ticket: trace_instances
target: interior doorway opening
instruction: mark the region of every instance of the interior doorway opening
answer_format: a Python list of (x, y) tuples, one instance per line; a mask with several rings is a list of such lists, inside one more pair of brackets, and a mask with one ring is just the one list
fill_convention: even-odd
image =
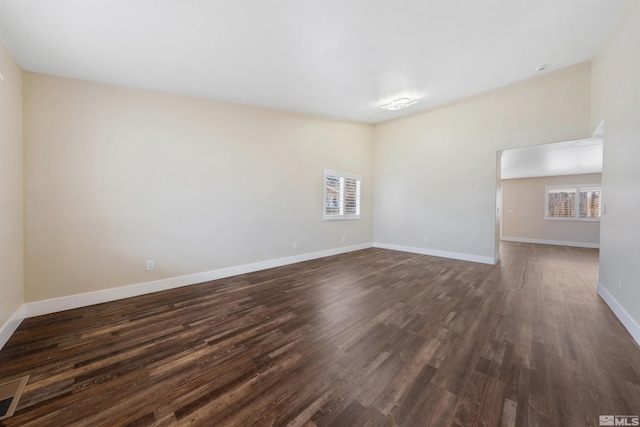
[(501, 241), (509, 241), (579, 247), (598, 248), (600, 239), (599, 215), (604, 208), (601, 191), (603, 147), (603, 123), (590, 138), (501, 150), (496, 153), (496, 252)]

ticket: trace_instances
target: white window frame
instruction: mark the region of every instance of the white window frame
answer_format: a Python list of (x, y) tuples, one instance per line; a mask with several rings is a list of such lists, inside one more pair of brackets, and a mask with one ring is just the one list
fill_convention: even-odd
[[(601, 217), (593, 218), (584, 218), (580, 217), (580, 193), (582, 189), (591, 189), (598, 188), (602, 192), (602, 186), (601, 182), (596, 184), (583, 184), (555, 185), (545, 186), (544, 220), (559, 221), (600, 221)], [(575, 215), (571, 217), (554, 217), (548, 215), (549, 209), (549, 191), (555, 190), (560, 189), (575, 190), (576, 195), (575, 200), (575, 205), (574, 209)]]
[[(360, 219), (361, 203), (361, 178), (360, 176), (328, 169), (324, 169), (323, 188), (323, 221), (342, 220), (347, 220)], [(340, 189), (337, 209), (340, 211), (336, 214), (327, 214), (327, 177), (335, 177), (340, 179)], [(347, 179), (356, 181), (356, 214), (345, 214), (345, 195), (346, 197), (345, 184)]]

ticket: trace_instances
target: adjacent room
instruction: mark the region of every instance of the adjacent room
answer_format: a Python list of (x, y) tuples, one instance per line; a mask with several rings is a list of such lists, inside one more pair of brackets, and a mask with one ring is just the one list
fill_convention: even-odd
[(506, 241), (595, 248), (599, 248), (600, 222), (604, 206), (602, 202), (602, 175), (603, 143), (602, 136), (596, 136), (581, 140), (560, 142), (505, 150), (500, 153), (501, 180), (499, 201), (501, 201), (501, 240)]
[(637, 0), (359, 1), (0, 0), (0, 426), (591, 426), (640, 424), (640, 28), (640, 4)]

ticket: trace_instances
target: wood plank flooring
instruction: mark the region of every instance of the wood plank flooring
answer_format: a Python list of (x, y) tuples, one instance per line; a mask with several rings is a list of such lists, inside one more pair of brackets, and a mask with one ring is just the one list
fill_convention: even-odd
[(149, 295), (34, 318), (26, 319), (0, 353), (0, 382), (29, 374), (30, 378), (15, 416), (4, 421), (5, 426), (406, 426), (598, 426), (599, 414), (640, 415), (640, 349), (596, 293), (598, 250), (511, 243), (503, 243), (500, 265), (492, 266), (378, 249), (369, 249)]

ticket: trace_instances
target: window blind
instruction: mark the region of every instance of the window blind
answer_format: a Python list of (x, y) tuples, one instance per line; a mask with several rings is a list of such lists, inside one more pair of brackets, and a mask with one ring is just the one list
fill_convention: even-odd
[(323, 219), (358, 219), (360, 216), (360, 195), (361, 178), (358, 176), (325, 169), (324, 176), (324, 196)]
[(576, 188), (571, 189), (560, 189), (548, 190), (548, 205), (547, 216), (558, 218), (568, 218), (575, 217), (575, 204)]
[(579, 214), (581, 218), (601, 218), (601, 188), (597, 187), (593, 187), (591, 188), (580, 188), (579, 199)]
[(545, 219), (591, 220), (599, 220), (602, 212), (602, 205), (601, 201), (602, 193), (600, 185), (568, 185), (566, 186), (547, 186), (545, 189), (546, 193), (545, 208)]

